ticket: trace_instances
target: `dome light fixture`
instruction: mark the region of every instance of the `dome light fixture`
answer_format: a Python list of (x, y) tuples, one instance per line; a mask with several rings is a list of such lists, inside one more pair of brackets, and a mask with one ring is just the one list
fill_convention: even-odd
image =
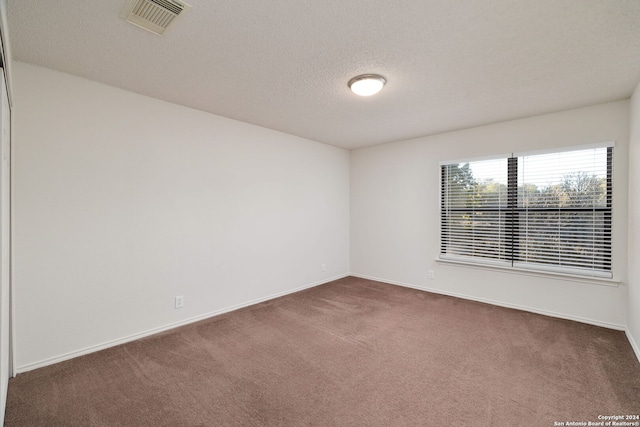
[(382, 89), (386, 82), (385, 78), (379, 75), (373, 74), (364, 74), (355, 77), (348, 81), (348, 85), (352, 92), (360, 96), (370, 96), (378, 93)]

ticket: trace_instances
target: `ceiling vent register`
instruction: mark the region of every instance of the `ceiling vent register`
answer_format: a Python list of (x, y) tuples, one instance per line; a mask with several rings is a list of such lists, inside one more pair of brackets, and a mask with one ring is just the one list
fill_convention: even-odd
[(157, 34), (163, 34), (167, 27), (182, 13), (189, 7), (187, 4), (172, 0), (128, 0), (123, 9), (120, 16), (133, 24)]

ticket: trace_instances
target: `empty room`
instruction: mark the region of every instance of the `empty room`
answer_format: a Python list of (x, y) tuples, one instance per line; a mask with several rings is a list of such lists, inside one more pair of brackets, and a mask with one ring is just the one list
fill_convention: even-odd
[(640, 426), (640, 0), (337, 1), (83, 0), (0, 0), (0, 420), (11, 426)]

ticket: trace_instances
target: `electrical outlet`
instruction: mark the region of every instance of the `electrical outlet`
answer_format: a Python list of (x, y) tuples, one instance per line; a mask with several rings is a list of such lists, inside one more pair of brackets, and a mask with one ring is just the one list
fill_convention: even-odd
[(321, 264), (321, 271), (324, 272), (326, 271), (326, 264)]
[(428, 273), (428, 279), (433, 280), (435, 279), (435, 274), (433, 270), (429, 270)]
[(175, 299), (175, 307), (176, 309), (183, 308), (184, 304), (184, 296), (176, 296)]

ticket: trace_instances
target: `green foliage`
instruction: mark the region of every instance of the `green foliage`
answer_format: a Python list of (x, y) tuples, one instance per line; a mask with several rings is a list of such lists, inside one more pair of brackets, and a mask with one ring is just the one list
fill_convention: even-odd
[[(576, 208), (598, 206), (606, 206), (607, 196), (606, 178), (602, 178), (583, 172), (565, 174), (561, 183), (540, 187), (531, 183), (526, 183), (518, 187), (518, 206), (532, 209), (539, 208)], [(508, 186), (490, 179), (480, 181), (474, 178), (472, 171), (467, 162), (463, 164), (447, 166), (447, 183), (450, 194), (457, 194), (456, 198), (450, 202), (456, 207), (485, 208), (507, 207)]]
[[(516, 212), (514, 216), (508, 209), (508, 186), (493, 179), (480, 180), (474, 177), (469, 163), (447, 166), (445, 170), (445, 206), (455, 209), (446, 219), (451, 229), (455, 230), (455, 238), (447, 248), (447, 252), (496, 259), (504, 259), (508, 257), (529, 262), (556, 264), (560, 258), (565, 266), (582, 266), (583, 259), (590, 259), (602, 263), (602, 268), (607, 269), (610, 262), (610, 250), (604, 247), (611, 213), (604, 211), (593, 213), (590, 208), (607, 208), (607, 179), (583, 171), (565, 174), (560, 182), (539, 186), (533, 183), (520, 184), (517, 189)], [(506, 255), (507, 247), (514, 238), (519, 242), (512, 255)], [(506, 217), (512, 218), (509, 224), (514, 225), (515, 235), (507, 235), (505, 231), (508, 227), (505, 222)], [(602, 242), (595, 246), (594, 241)]]

